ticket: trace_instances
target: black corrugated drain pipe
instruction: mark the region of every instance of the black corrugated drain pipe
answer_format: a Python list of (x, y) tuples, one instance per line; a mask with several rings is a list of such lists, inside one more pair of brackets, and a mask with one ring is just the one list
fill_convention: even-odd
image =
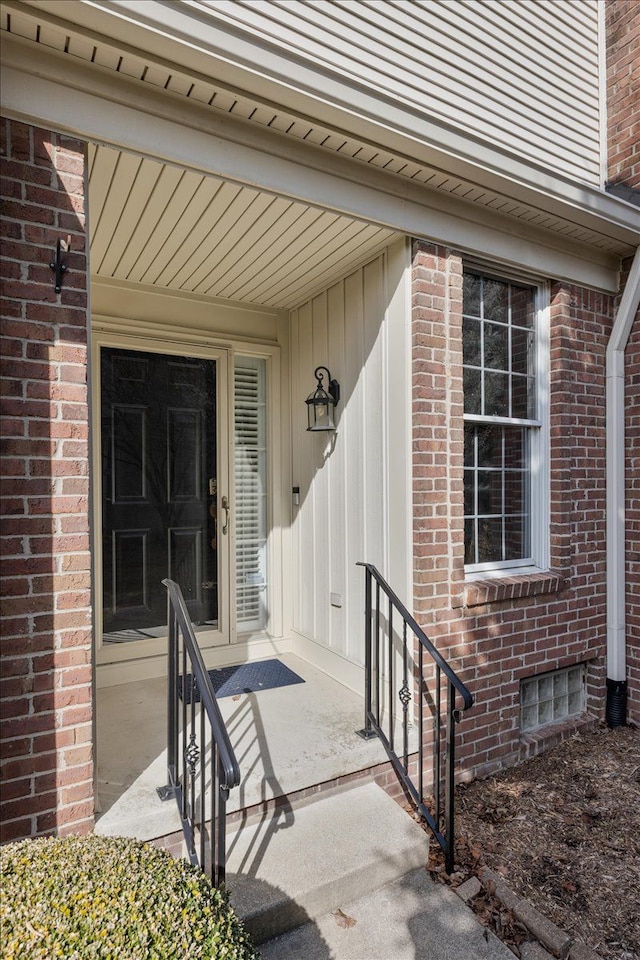
[(606, 718), (606, 722), (609, 727), (613, 728), (626, 725), (627, 695), (627, 681), (618, 681), (607, 678)]

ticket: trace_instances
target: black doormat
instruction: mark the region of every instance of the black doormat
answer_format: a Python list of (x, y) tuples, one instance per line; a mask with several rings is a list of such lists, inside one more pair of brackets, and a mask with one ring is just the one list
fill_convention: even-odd
[[(302, 678), (280, 661), (276, 659), (220, 668), (208, 671), (216, 694), (218, 698), (261, 691), (305, 682)], [(190, 704), (193, 678), (189, 673), (186, 677), (186, 702)], [(179, 677), (179, 694), (182, 699), (182, 677)], [(197, 687), (195, 693), (196, 703), (201, 699)]]

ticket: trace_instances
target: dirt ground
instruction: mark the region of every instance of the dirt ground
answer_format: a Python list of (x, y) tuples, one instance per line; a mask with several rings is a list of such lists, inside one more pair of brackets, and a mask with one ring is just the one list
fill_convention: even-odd
[[(456, 886), (486, 864), (504, 877), (514, 890), (567, 932), (586, 943), (606, 960), (640, 960), (640, 729), (629, 727), (608, 730), (604, 725), (592, 733), (575, 736), (538, 757), (488, 779), (458, 787), (456, 799), (456, 873), (445, 879), (441, 858), (435, 854), (429, 865), (434, 877)], [(492, 926), (518, 957), (525, 933), (516, 920), (488, 898), (478, 897), (475, 907), (482, 921)]]

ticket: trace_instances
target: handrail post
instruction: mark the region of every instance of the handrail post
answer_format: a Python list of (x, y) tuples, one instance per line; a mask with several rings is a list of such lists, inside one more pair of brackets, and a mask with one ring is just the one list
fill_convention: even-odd
[(173, 610), (170, 606), (169, 624), (168, 685), (169, 692), (168, 715), (168, 767), (175, 772), (177, 761), (177, 745), (176, 730), (177, 710), (176, 706), (177, 680), (177, 627), (175, 615)]
[(167, 767), (168, 781), (165, 786), (159, 787), (156, 791), (161, 801), (165, 801), (176, 798), (177, 794), (177, 651), (177, 621), (170, 597), (168, 597), (168, 645), (167, 714)]
[[(217, 887), (225, 882), (226, 872), (226, 834), (224, 830), (218, 830), (217, 835), (218, 842), (217, 849), (217, 853), (214, 876), (214, 883)], [(219, 793), (219, 819), (221, 823), (225, 823), (226, 813), (226, 803), (228, 796), (228, 790), (222, 789)]]
[(454, 801), (455, 797), (454, 790), (455, 764), (455, 690), (450, 680), (448, 685), (446, 731), (445, 816), (445, 837), (446, 841), (445, 858), (445, 869), (448, 874), (453, 873), (455, 853), (453, 832), (454, 828)]
[(365, 740), (373, 739), (376, 735), (371, 722), (372, 706), (372, 594), (371, 586), (372, 578), (369, 570), (365, 565), (365, 701), (364, 728), (356, 733)]
[(433, 762), (435, 790), (434, 789), (435, 811), (435, 819), (439, 829), (441, 826), (441, 808), (442, 794), (441, 786), (442, 764), (441, 752), (442, 744), (442, 718), (441, 695), (442, 682), (441, 675), (441, 670), (438, 664), (435, 665), (435, 694), (434, 747), (434, 757)]

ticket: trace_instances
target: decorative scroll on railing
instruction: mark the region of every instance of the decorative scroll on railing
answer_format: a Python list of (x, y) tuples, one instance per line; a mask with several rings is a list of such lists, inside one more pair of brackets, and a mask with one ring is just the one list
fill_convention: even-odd
[[(393, 767), (444, 852), (446, 872), (452, 872), (454, 864), (454, 804), (455, 730), (463, 712), (473, 706), (473, 698), (466, 687), (432, 644), (422, 629), (374, 566), (368, 563), (359, 563), (365, 570), (365, 727), (359, 734), (366, 739), (377, 736), (382, 742)], [(409, 729), (411, 724), (409, 706), (415, 695), (418, 735), (416, 783), (410, 771)], [(431, 782), (425, 785), (425, 766), (427, 754), (434, 773)], [(395, 695), (401, 703), (400, 732), (395, 732), (398, 722)], [(427, 668), (433, 672), (433, 683), (430, 691), (425, 675)], [(425, 730), (425, 715), (430, 716), (430, 730)], [(442, 686), (446, 686), (446, 705), (442, 703)], [(433, 805), (428, 803), (428, 794), (433, 795)], [(455, 705), (459, 695), (462, 707)], [(395, 745), (401, 739), (398, 753)], [(425, 747), (425, 734), (429, 739)]]
[(181, 590), (174, 581), (167, 579), (163, 581), (168, 591), (169, 630), (168, 649), (168, 784), (157, 791), (162, 800), (176, 798), (190, 862), (205, 871), (208, 865), (212, 883), (217, 886), (224, 882), (226, 858), (226, 803), (230, 790), (240, 782), (240, 770), (216, 698), (214, 690), (199, 649)]

